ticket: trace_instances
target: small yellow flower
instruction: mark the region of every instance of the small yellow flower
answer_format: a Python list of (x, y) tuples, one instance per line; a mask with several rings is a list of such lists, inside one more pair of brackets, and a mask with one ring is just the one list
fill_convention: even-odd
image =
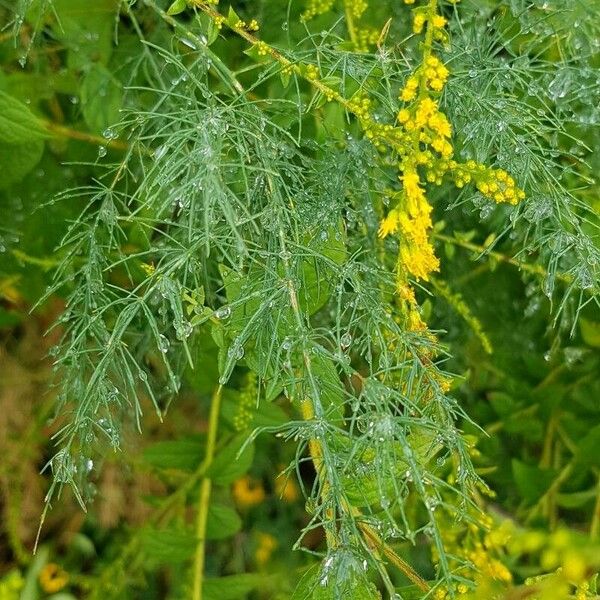
[(398, 121), (402, 124), (406, 123), (410, 118), (410, 112), (406, 109), (401, 109), (398, 114), (397, 117)]
[(255, 559), (258, 566), (263, 567), (270, 559), (273, 552), (277, 547), (278, 543), (275, 537), (267, 533), (257, 532), (257, 539), (258, 543), (255, 553)]
[(565, 555), (563, 559), (562, 573), (567, 580), (571, 582), (578, 583), (582, 582), (585, 577), (586, 571), (586, 565), (584, 560), (578, 554), (573, 551), (569, 551)]
[(265, 491), (260, 481), (249, 476), (245, 476), (233, 482), (232, 489), (232, 495), (237, 505), (242, 508), (248, 508), (261, 503), (264, 501), (266, 496)]
[(446, 18), (440, 15), (435, 15), (433, 18), (432, 22), (433, 26), (437, 28), (441, 28), (445, 26), (447, 22)]
[(289, 477), (282, 472), (275, 480), (275, 492), (284, 502), (291, 503), (296, 502), (300, 496), (300, 491), (297, 484), (293, 478)]
[(392, 209), (385, 218), (380, 225), (378, 234), (380, 238), (384, 238), (390, 234), (394, 233), (397, 231), (399, 223), (399, 215), (397, 209)]
[(40, 585), (45, 592), (49, 594), (55, 593), (63, 589), (68, 584), (69, 578), (67, 573), (58, 565), (54, 563), (49, 563), (44, 566), (40, 572), (38, 577)]
[(415, 14), (413, 22), (413, 33), (418, 34), (422, 32), (426, 19), (425, 15), (420, 12)]

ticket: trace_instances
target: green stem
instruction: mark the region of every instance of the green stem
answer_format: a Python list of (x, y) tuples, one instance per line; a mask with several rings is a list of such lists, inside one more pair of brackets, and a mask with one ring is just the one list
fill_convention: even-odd
[(235, 95), (244, 92), (242, 85), (216, 54), (214, 54), (207, 45), (206, 41), (200, 38), (163, 10), (152, 0), (144, 0), (145, 5), (152, 9), (167, 23), (173, 27), (176, 32), (193, 41), (197, 49), (203, 52), (210, 59), (215, 70), (223, 82), (229, 87), (231, 92)]
[[(516, 267), (522, 270), (538, 276), (547, 276), (546, 270), (539, 265), (532, 265), (498, 252), (488, 250), (486, 247), (439, 233), (434, 233), (433, 237), (438, 240), (455, 245), (482, 255), (485, 254), (498, 261), (506, 263)], [(570, 282), (573, 280), (567, 275), (559, 274), (555, 277), (561, 281)]]
[(117, 140), (109, 140), (103, 137), (72, 129), (68, 127), (49, 121), (44, 121), (44, 124), (48, 131), (54, 135), (73, 139), (101, 146), (105, 146), (117, 150), (126, 150), (130, 147), (127, 143)]
[(350, 38), (355, 48), (358, 46), (357, 37), (351, 10), (351, 2), (345, 0), (344, 4), (346, 24)]
[(590, 527), (590, 539), (595, 540), (600, 536), (600, 473), (597, 473), (597, 487), (596, 500), (594, 506), (592, 517), (592, 521)]
[[(205, 557), (206, 528), (212, 483), (209, 476), (205, 476), (201, 482), (196, 527), (197, 544), (195, 554), (193, 571), (194, 575), (192, 600), (202, 600), (202, 588), (204, 571)], [(205, 456), (202, 466), (204, 473), (210, 466), (214, 457), (222, 393), (222, 386), (219, 385), (212, 397), (210, 411)]]

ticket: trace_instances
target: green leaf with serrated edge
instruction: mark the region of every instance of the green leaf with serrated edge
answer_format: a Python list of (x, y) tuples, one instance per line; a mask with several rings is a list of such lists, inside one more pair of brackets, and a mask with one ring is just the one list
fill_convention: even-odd
[(206, 538), (212, 540), (219, 540), (227, 538), (235, 534), (241, 529), (242, 523), (241, 518), (234, 509), (227, 506), (216, 504), (210, 504), (208, 511), (206, 533)]
[(147, 527), (142, 530), (141, 534), (142, 546), (146, 557), (156, 564), (175, 564), (185, 562), (191, 558), (197, 546), (197, 541), (193, 532), (174, 528), (158, 529)]
[[(40, 141), (50, 136), (42, 121), (33, 114), (26, 105), (3, 91), (0, 91), (0, 143), (3, 145), (19, 145), (36, 141)], [(2, 161), (1, 165), (7, 165), (8, 163)]]
[(174, 0), (167, 10), (167, 14), (173, 16), (181, 13), (185, 11), (187, 7), (187, 3), (186, 0)]
[(84, 76), (80, 90), (82, 109), (86, 123), (91, 130), (100, 133), (119, 121), (122, 102), (122, 88), (120, 83), (108, 69), (100, 64), (93, 64)]
[(291, 600), (346, 600), (350, 599), (371, 600), (381, 600), (381, 596), (374, 584), (356, 570), (348, 570), (343, 581), (337, 574), (333, 574), (327, 579), (323, 579), (322, 565), (314, 565), (302, 577), (291, 596)]
[(165, 441), (157, 442), (149, 446), (144, 450), (143, 455), (145, 461), (156, 468), (192, 471), (198, 467), (202, 459), (204, 451), (204, 442), (200, 439), (181, 439), (183, 440)]
[(203, 585), (203, 596), (204, 600), (240, 600), (246, 598), (249, 593), (256, 589), (264, 587), (268, 577), (263, 574), (244, 573), (242, 574), (233, 575), (217, 578), (205, 578)]
[(232, 439), (229, 443), (219, 450), (212, 463), (207, 475), (216, 485), (228, 485), (246, 473), (252, 464), (254, 456), (254, 444), (247, 444), (243, 451), (237, 456), (246, 440), (246, 435), (240, 435)]

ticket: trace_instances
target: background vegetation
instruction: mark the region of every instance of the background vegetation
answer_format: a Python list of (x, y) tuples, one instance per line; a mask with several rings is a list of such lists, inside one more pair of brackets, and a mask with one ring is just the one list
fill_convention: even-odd
[(336, 599), (407, 598), (597, 599), (600, 564), (600, 240), (599, 236), (600, 6), (596, 0), (472, 0), (452, 1), (264, 0), (228, 4), (196, 0), (0, 0), (0, 448), (1, 455), (0, 600), (48, 598)]

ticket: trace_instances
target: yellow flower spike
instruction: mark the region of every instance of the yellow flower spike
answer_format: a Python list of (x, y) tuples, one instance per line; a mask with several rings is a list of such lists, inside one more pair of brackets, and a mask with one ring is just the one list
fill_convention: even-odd
[(378, 234), (380, 238), (384, 238), (391, 234), (396, 232), (398, 228), (399, 222), (399, 215), (397, 209), (392, 209), (388, 214), (385, 219), (381, 222)]

